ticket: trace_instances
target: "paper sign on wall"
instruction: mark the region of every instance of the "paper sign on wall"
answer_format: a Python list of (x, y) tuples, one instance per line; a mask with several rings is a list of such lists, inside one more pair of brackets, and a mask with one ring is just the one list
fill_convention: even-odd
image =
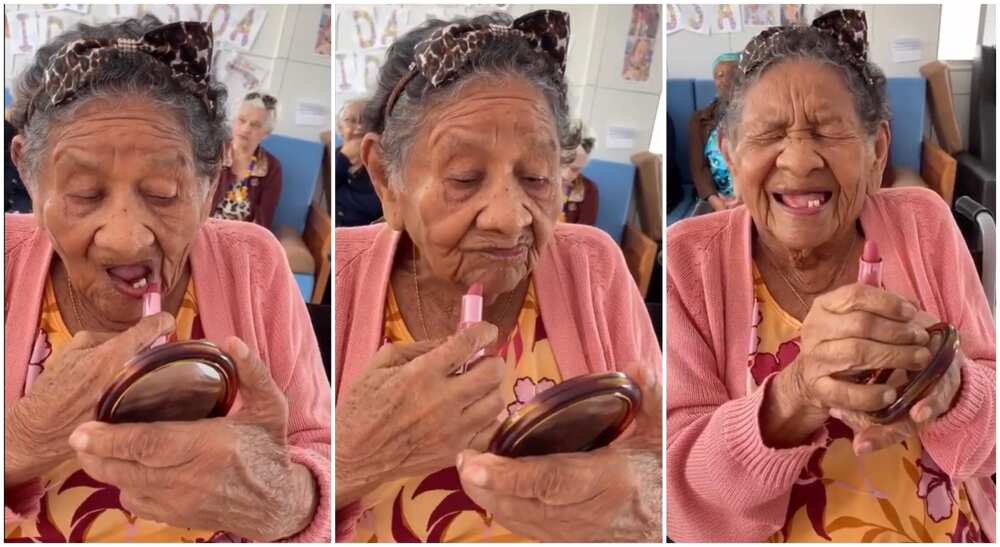
[(305, 101), (301, 100), (297, 102), (295, 116), (295, 124), (302, 126), (326, 126), (329, 122), (329, 114), (325, 105), (321, 102)]
[(267, 67), (261, 65), (242, 54), (236, 54), (231, 61), (226, 64), (227, 74), (226, 81), (231, 93), (234, 87), (244, 93), (260, 88), (267, 76), (269, 71)]
[(242, 7), (232, 6), (232, 22), (229, 27), (225, 29), (222, 37), (223, 42), (231, 45), (241, 50), (247, 50), (251, 49), (264, 23), (268, 11), (260, 7)]
[(744, 27), (776, 26), (780, 24), (779, 4), (748, 4), (741, 6), (742, 16), (742, 22)]
[(681, 15), (684, 28), (691, 31), (702, 34), (708, 34), (710, 29), (706, 14), (706, 7), (694, 4), (688, 4), (686, 5), (679, 5)]
[(609, 126), (607, 130), (607, 136), (605, 146), (608, 149), (634, 149), (638, 138), (638, 129), (631, 127), (613, 126)]
[(917, 38), (899, 38), (894, 40), (891, 45), (891, 57), (894, 63), (899, 63), (917, 62), (923, 60), (922, 41)]
[(39, 44), (41, 31), (40, 27), (42, 23), (41, 17), (36, 10), (26, 10), (8, 14), (9, 20), (11, 27), (11, 42), (9, 46), (13, 51), (14, 54), (28, 54), (33, 52)]
[(742, 24), (738, 5), (728, 4), (712, 5), (704, 6), (707, 10), (708, 25), (712, 34), (717, 34), (733, 33), (742, 31)]
[(330, 56), (332, 47), (331, 40), (331, 7), (326, 4), (323, 8), (319, 23), (314, 49), (315, 54)]

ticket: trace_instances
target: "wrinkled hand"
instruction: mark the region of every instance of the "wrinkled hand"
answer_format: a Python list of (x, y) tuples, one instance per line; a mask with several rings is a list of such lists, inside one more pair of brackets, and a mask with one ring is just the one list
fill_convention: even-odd
[(742, 200), (737, 196), (726, 198), (722, 198), (726, 209), (731, 209), (737, 207), (742, 204)]
[(571, 453), (513, 459), (467, 450), (460, 454), (457, 465), (464, 490), (471, 499), (494, 516), (496, 521), (511, 531), (537, 540), (571, 542), (580, 541), (661, 542), (661, 500), (662, 468), (661, 464), (662, 394), (654, 372), (647, 367), (635, 367), (642, 392), (642, 407), (632, 430), (610, 446), (585, 453)]
[(256, 541), (272, 541), (293, 535), (306, 527), (312, 518), (317, 497), (315, 482), (307, 469), (290, 461), (287, 440), (287, 402), (259, 357), (237, 338), (231, 337), (227, 342), (230, 354), (234, 357), (240, 381), (240, 396), (243, 406), (237, 414), (228, 417), (185, 422), (166, 422), (111, 425), (97, 422), (82, 424), (69, 439), (85, 471), (94, 479), (120, 488), (122, 506), (136, 516), (180, 527), (225, 531)]
[(174, 331), (174, 318), (166, 312), (140, 319), (136, 325), (119, 334), (79, 331), (59, 354), (49, 360), (43, 373), (39, 375), (26, 395), (9, 407), (5, 415), (5, 480), (8, 485), (17, 485), (39, 476), (74, 454), (67, 441), (74, 428), (87, 421), (94, 419), (99, 398), (110, 386), (126, 361), (147, 347), (160, 336)]
[[(947, 371), (922, 399), (913, 405), (906, 415), (889, 424), (877, 424), (864, 413), (840, 408), (831, 408), (830, 415), (840, 420), (854, 430), (853, 449), (858, 455), (882, 449), (919, 434), (920, 430), (928, 426), (951, 408), (961, 386), (961, 364), (964, 360), (959, 350)], [(915, 320), (925, 328), (930, 327), (940, 321), (925, 311), (919, 311)]]
[(443, 340), (386, 345), (376, 353), (370, 365), (339, 403), (336, 414), (336, 460), (337, 508), (351, 503), (379, 484), (396, 478), (432, 472), (452, 465), (457, 454), (465, 448), (485, 449), (499, 423), (497, 418), (503, 406), (498, 387), (502, 379), (504, 363), (499, 357), (486, 357), (475, 362), (465, 374), (451, 374), (478, 351), (492, 343), (498, 335), (496, 327), (487, 323), (478, 323)]

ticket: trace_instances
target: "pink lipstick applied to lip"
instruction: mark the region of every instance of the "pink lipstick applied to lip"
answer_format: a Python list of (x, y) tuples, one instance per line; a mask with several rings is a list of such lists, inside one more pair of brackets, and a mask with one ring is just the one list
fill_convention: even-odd
[[(147, 285), (147, 289), (143, 296), (143, 317), (148, 317), (156, 314), (162, 312), (162, 298), (159, 281), (152, 281)], [(165, 336), (161, 336), (154, 341), (150, 348), (154, 348), (164, 344), (167, 340)]]
[[(477, 282), (471, 285), (467, 293), (462, 297), (461, 308), (461, 319), (459, 325), (459, 330), (467, 328), (474, 324), (482, 321), (483, 309), (483, 288), (481, 283)], [(465, 373), (471, 363), (481, 358), (485, 355), (485, 349), (480, 349), (462, 366), (458, 373)]]

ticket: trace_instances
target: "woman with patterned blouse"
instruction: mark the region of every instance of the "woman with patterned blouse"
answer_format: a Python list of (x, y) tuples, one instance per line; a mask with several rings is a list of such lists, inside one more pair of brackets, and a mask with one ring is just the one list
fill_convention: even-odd
[(252, 91), (245, 96), (232, 122), (232, 140), (225, 150), (218, 184), (212, 205), (214, 218), (252, 222), (270, 229), (282, 189), (282, 168), (279, 160), (260, 145), (261, 141), (272, 132), (276, 117), (277, 101), (273, 96)]
[[(449, 542), (550, 540), (660, 541), (660, 398), (656, 388), (661, 355), (650, 319), (620, 250), (608, 236), (592, 227), (556, 222), (564, 201), (559, 168), (569, 163), (580, 141), (569, 120), (564, 71), (569, 29), (566, 13), (540, 10), (514, 20), (505, 13), (453, 21), (429, 21), (400, 39), (388, 50), (375, 95), (365, 108), (362, 158), (383, 204), (386, 223), (337, 230), (336, 261), (336, 495), (338, 540), (393, 542)], [(510, 459), (483, 453), (499, 423), (540, 392), (572, 376), (625, 369), (644, 386), (643, 412), (630, 436), (593, 452)], [(484, 296), (483, 321), (456, 334), (461, 296), (479, 282)], [(486, 355), (460, 376), (449, 373), (482, 348)]]
[[(208, 219), (227, 134), (224, 90), (211, 76), (213, 35), (208, 23), (180, 22), (163, 25), (152, 15), (93, 26), (81, 24), (39, 48), (30, 66), (19, 76), (11, 118), (18, 131), (9, 152), (33, 199), (33, 215), (5, 215), (5, 397), (4, 444), (5, 542), (101, 542), (330, 541), (330, 392), (309, 318), (280, 246), (269, 232), (253, 224)], [(226, 417), (191, 421), (111, 424), (94, 421), (98, 402), (127, 362), (162, 335), (173, 341), (207, 339), (225, 348), (235, 361), (240, 383), (236, 405)], [(154, 282), (161, 287), (163, 313), (143, 317), (143, 295)]]
[[(668, 534), (676, 541), (719, 542), (976, 542), (994, 539), (995, 363), (995, 328), (975, 266), (945, 202), (928, 189), (879, 189), (891, 139), (885, 75), (868, 58), (865, 15), (854, 9), (824, 14), (810, 26), (772, 27), (751, 40), (741, 55), (731, 100), (719, 128), (720, 147), (745, 206), (680, 222), (668, 230), (667, 455)], [(868, 413), (892, 404), (910, 372), (926, 369), (932, 358), (927, 329), (942, 320), (960, 331), (961, 345), (940, 380), (907, 412), (886, 425), (874, 422)], [(872, 260), (881, 255), (881, 286), (858, 282), (861, 257)], [(885, 382), (856, 381), (880, 368), (893, 371)]]

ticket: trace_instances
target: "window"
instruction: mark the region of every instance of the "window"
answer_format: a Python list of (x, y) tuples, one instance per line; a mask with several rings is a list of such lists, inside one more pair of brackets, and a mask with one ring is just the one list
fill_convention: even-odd
[(981, 5), (962, 2), (948, 2), (941, 6), (940, 32), (938, 44), (938, 59), (943, 61), (954, 60), (971, 60), (975, 57), (980, 31), (980, 21)]

